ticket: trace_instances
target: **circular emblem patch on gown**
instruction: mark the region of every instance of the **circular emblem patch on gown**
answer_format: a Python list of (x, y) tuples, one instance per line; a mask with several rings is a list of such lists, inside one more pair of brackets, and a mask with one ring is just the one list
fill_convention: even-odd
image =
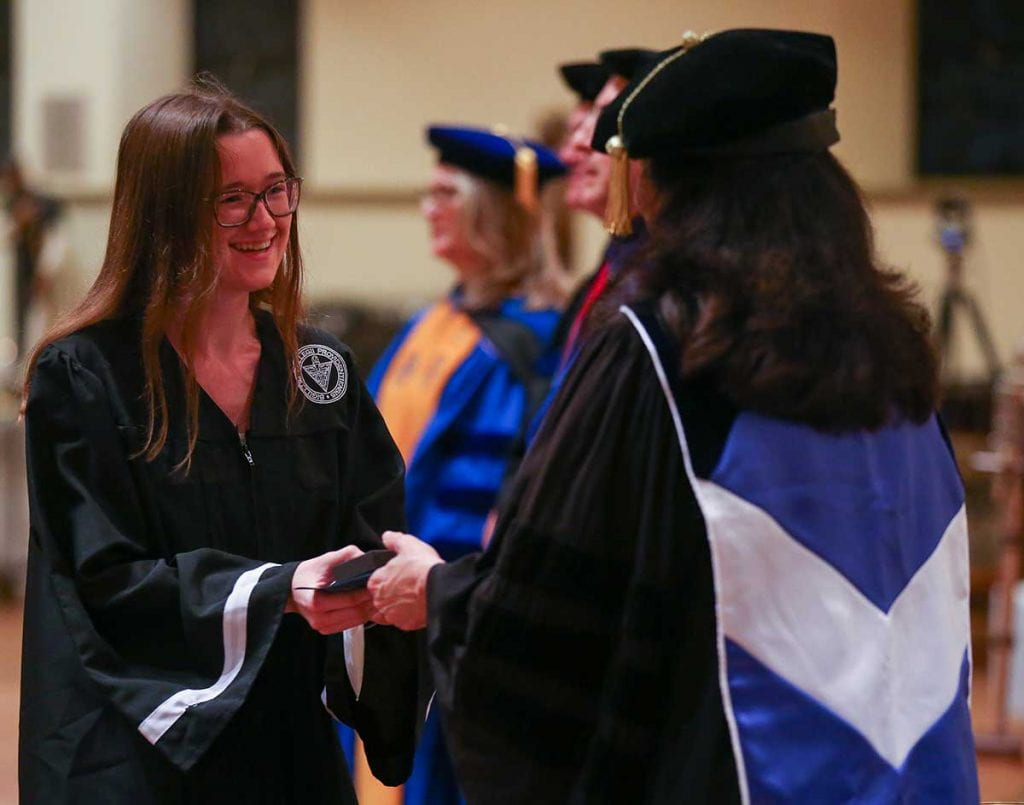
[(301, 347), (298, 351), (299, 363), (298, 386), (305, 397), (312, 402), (319, 404), (330, 404), (341, 398), (347, 390), (347, 368), (344, 360), (338, 352), (326, 346), (318, 344), (310, 344)]

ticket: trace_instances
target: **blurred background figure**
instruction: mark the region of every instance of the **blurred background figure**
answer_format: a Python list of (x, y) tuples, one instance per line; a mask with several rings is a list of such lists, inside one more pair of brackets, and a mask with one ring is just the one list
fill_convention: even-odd
[[(552, 265), (542, 244), (543, 217), (540, 197), (546, 185), (566, 171), (555, 153), (538, 143), (474, 128), (436, 126), (428, 129), (427, 138), (439, 156), (421, 207), (429, 227), (431, 252), (452, 267), (455, 285), (447, 297), (415, 315), (390, 345), (369, 377), (369, 387), (406, 462), (406, 508), (410, 526), (449, 560), (480, 549), (485, 520), (498, 495), (513, 448), (545, 392), (557, 359), (551, 343), (566, 293), (566, 278), (559, 265)], [(406, 803), (442, 805), (461, 801), (436, 712), (428, 718), (404, 797)], [(367, 780), (357, 765), (357, 780)]]
[[(560, 151), (571, 134), (592, 108), (595, 97), (600, 91), (607, 77), (605, 69), (597, 62), (576, 62), (562, 65), (558, 69), (563, 82), (575, 94), (576, 102), (567, 113), (562, 105), (550, 109), (538, 120), (536, 128), (539, 140), (553, 150)], [(547, 207), (544, 223), (550, 225), (550, 236), (545, 244), (548, 249), (553, 248), (557, 258), (570, 274), (574, 271), (578, 257), (579, 245), (574, 225), (574, 210), (567, 202), (564, 185), (557, 192), (544, 194)]]
[[(565, 192), (560, 201), (564, 210), (583, 213), (603, 221), (608, 206), (611, 159), (605, 154), (592, 149), (590, 143), (597, 117), (636, 74), (651, 62), (657, 51), (640, 48), (626, 48), (602, 51), (598, 61), (565, 63), (558, 68), (562, 81), (576, 95), (576, 102), (565, 118), (559, 156), (567, 167), (568, 177)], [(603, 249), (598, 267), (577, 285), (559, 320), (554, 337), (554, 346), (559, 352), (558, 367), (547, 394), (515, 447), (514, 456), (509, 465), (518, 464), (552, 401), (579, 345), (578, 340), (588, 313), (605, 292), (611, 282), (647, 240), (642, 218), (636, 217), (629, 232), (611, 236)], [(486, 544), (496, 512), (489, 518), (485, 536)]]
[(7, 237), (12, 253), (14, 280), (15, 345), (19, 357), (24, 355), (28, 345), (35, 343), (42, 335), (55, 313), (54, 286), (56, 275), (66, 254), (66, 240), (60, 228), (62, 206), (55, 198), (38, 192), (29, 187), (17, 162), (9, 158), (0, 168), (0, 192), (8, 218)]
[[(623, 48), (603, 51), (593, 69), (583, 74), (579, 65), (564, 65), (559, 69), (568, 86), (577, 93), (579, 101), (569, 116), (568, 136), (559, 154), (570, 170), (565, 202), (569, 208), (603, 220), (608, 206), (611, 160), (608, 155), (590, 148), (597, 116), (654, 56), (656, 51), (640, 48)], [(611, 238), (604, 250), (597, 269), (583, 281), (570, 302), (559, 328), (559, 339), (562, 349), (562, 365), (567, 365), (577, 343), (583, 321), (619, 269), (646, 240), (642, 218), (633, 220), (631, 231)], [(587, 98), (599, 79), (603, 79), (595, 94)], [(587, 76), (587, 83), (583, 83), (582, 74)]]
[(3, 248), (7, 253), (2, 264), (8, 275), (6, 285), (9, 290), (7, 305), (0, 308), (10, 308), (11, 336), (0, 335), (0, 601), (19, 596), (24, 587), (25, 551), (28, 511), (25, 487), (23, 431), (10, 420), (16, 407), (15, 391), (20, 383), (19, 368), (28, 348), (39, 340), (56, 315), (59, 304), (59, 277), (68, 251), (61, 202), (29, 186), (19, 165), (10, 157), (0, 167), (0, 204), (6, 217), (0, 226), (4, 234)]
[[(564, 202), (567, 209), (604, 220), (608, 204), (611, 161), (608, 155), (591, 149), (591, 140), (597, 119), (603, 109), (613, 101), (634, 75), (650, 62), (656, 51), (638, 47), (603, 51), (597, 62), (576, 62), (563, 64), (558, 69), (565, 84), (576, 96), (576, 102), (566, 118), (566, 133), (559, 154), (568, 171)], [(629, 232), (611, 236), (604, 247), (597, 268), (578, 284), (559, 321), (554, 340), (559, 353), (558, 368), (548, 393), (527, 428), (518, 450), (517, 462), (538, 427), (576, 353), (583, 322), (619, 271), (646, 242), (646, 232), (642, 218), (636, 217)]]

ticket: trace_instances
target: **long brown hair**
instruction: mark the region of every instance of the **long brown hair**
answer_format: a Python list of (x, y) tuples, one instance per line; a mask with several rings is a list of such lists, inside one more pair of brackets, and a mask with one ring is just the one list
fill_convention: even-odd
[(647, 164), (647, 173), (661, 201), (651, 226), (651, 244), (636, 270), (626, 272), (609, 302), (656, 296), (680, 339), (683, 376), (709, 372), (721, 390), (739, 407), (808, 424), (829, 431), (878, 428), (897, 417), (920, 423), (933, 413), (937, 398), (937, 361), (929, 335), (929, 316), (916, 299), (916, 289), (903, 275), (880, 264), (875, 256), (870, 223), (856, 184), (830, 152), (814, 154), (709, 161), (661, 154)]
[[(287, 175), (295, 176), (295, 167), (288, 146), (274, 126), (211, 79), (202, 76), (190, 90), (161, 97), (138, 111), (126, 125), (120, 141), (114, 198), (106, 251), (100, 272), (84, 299), (55, 323), (32, 352), (28, 362), (22, 405), (24, 411), (35, 365), (42, 350), (51, 343), (94, 323), (125, 316), (138, 316), (141, 326), (140, 341), (148, 416), (146, 442), (140, 453), (151, 461), (166, 445), (170, 417), (159, 357), (161, 345), (169, 326), (180, 318), (185, 381), (188, 446), (182, 465), (189, 464), (198, 434), (199, 387), (193, 370), (200, 322), (217, 283), (219, 270), (212, 260), (213, 202), (221, 173), (216, 145), (219, 136), (259, 129), (269, 135)], [(262, 306), (270, 310), (294, 370), (289, 375), (289, 398), (294, 402), (298, 323), (303, 316), (301, 300), (302, 265), (296, 216), (282, 263), (271, 286), (250, 295), (250, 308)]]

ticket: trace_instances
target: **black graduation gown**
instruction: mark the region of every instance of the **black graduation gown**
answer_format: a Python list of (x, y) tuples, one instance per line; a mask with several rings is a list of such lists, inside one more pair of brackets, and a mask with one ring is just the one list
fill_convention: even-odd
[[(462, 789), (470, 803), (738, 802), (736, 771), (719, 688), (711, 563), (703, 522), (686, 475), (669, 410), (645, 348), (633, 328), (623, 318), (588, 340), (554, 401), (504, 503), (488, 551), (433, 569), (428, 580), (430, 661), (449, 744)], [(735, 413), (704, 382), (684, 385), (688, 417), (706, 437), (692, 446), (695, 462), (712, 464)]]
[[(356, 802), (326, 707), (361, 732), (375, 775), (394, 785), (410, 771), (416, 720), (416, 636), (379, 626), (365, 631), (365, 672), (358, 701), (346, 676), (342, 636), (322, 638), (297, 614), (282, 614), (297, 562), (346, 545), (379, 546), (379, 532), (402, 526), (403, 463), (358, 375), (348, 349), (323, 331), (301, 331), (300, 344), (319, 344), (340, 358), (347, 372), (345, 393), (332, 402), (308, 402), (288, 414), (288, 363), (270, 315), (259, 312), (256, 327), (262, 344), (246, 452), (232, 424), (207, 395), (201, 393), (198, 444), (187, 476), (172, 469), (185, 452), (183, 385), (178, 358), (165, 341), (161, 354), (172, 421), (166, 447), (152, 463), (134, 456), (144, 441), (145, 425), (137, 323), (127, 318), (91, 326), (45, 349), (34, 374), (26, 417), (31, 526), (25, 612), (19, 771), (21, 796), (24, 802), (150, 803), (219, 802)], [(335, 396), (341, 388), (337, 363), (332, 377)]]

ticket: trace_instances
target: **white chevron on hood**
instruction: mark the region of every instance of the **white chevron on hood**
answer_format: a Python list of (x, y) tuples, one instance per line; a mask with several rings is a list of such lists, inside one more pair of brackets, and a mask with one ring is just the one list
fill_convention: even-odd
[(710, 481), (697, 480), (697, 495), (706, 520), (717, 567), (716, 591), (723, 632), (763, 664), (854, 726), (892, 767), (899, 769), (909, 752), (952, 703), (959, 687), (963, 655), (969, 644), (967, 534), (965, 510), (962, 506), (948, 525), (939, 543), (886, 613), (869, 600), (833, 566), (792, 538), (767, 512)]
[[(637, 314), (626, 305), (618, 310), (631, 322), (648, 352), (670, 411), (688, 476), (706, 521), (711, 545), (719, 634), (719, 661), (725, 668), (724, 633), (767, 667), (826, 706), (859, 731), (888, 763), (898, 769), (914, 746), (951, 704), (959, 687), (963, 654), (970, 646), (966, 515), (963, 506), (952, 519), (931, 556), (922, 565), (887, 612), (882, 612), (834, 567), (793, 539), (767, 512), (712, 482), (696, 478), (679, 412), (656, 346)], [(740, 737), (727, 679), (723, 679), (723, 700), (739, 773), (742, 800), (749, 802)]]

